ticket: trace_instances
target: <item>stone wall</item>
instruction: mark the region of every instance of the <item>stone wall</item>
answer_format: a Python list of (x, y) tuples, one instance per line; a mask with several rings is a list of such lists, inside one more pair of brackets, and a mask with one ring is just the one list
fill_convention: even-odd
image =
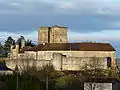
[(50, 43), (48, 42), (49, 40), (49, 36), (48, 38), (49, 34), (49, 27), (40, 27), (38, 30), (38, 43)]
[(67, 28), (63, 27), (59, 27), (58, 26), (54, 27), (40, 27), (38, 30), (38, 43), (67, 43), (68, 42), (67, 33)]
[(20, 63), (23, 63), (24, 61), (24, 66), (30, 64), (31, 67), (34, 63), (38, 68), (44, 65), (50, 64), (54, 64), (53, 65), (56, 70), (80, 70), (84, 69), (88, 68), (86, 69), (98, 68), (107, 69), (107, 59), (105, 58), (109, 57), (113, 58), (111, 59), (115, 58), (115, 54), (114, 53), (116, 52), (104, 52), (98, 51), (100, 52), (93, 52), (95, 53), (88, 51), (90, 52), (80, 51), (57, 51), (59, 52), (53, 51), (41, 51), (37, 52), (31, 51), (27, 51), (24, 53), (22, 53), (18, 55), (19, 57), (18, 59), (14, 60), (7, 61), (7, 63), (8, 67), (13, 68), (16, 66), (14, 65), (20, 65), (18, 66), (22, 67)]
[(13, 59), (17, 59), (18, 57), (19, 49), (19, 45), (14, 45), (16, 46), (11, 46), (11, 51), (10, 58)]
[(68, 42), (67, 35), (67, 28), (53, 27), (52, 29), (51, 27), (50, 34), (50, 43), (67, 43)]
[(63, 57), (62, 64), (62, 70), (77, 70), (92, 69), (96, 69), (94, 68), (101, 69), (107, 69), (107, 62), (106, 57)]
[(112, 61), (112, 67), (115, 68), (116, 66), (116, 52), (114, 51), (40, 51), (36, 52), (38, 53), (38, 59), (41, 58), (41, 59), (45, 59), (49, 60), (53, 59), (53, 53), (61, 53), (61, 54), (66, 56), (67, 57), (111, 57)]
[(48, 52), (42, 51), (38, 51), (37, 54), (37, 60), (52, 60), (53, 58), (53, 52)]
[(72, 70), (72, 71), (76, 70), (74, 71), (78, 70), (91, 69), (96, 69), (94, 68), (101, 69), (107, 69), (107, 60), (106, 59), (108, 58), (104, 57), (70, 57), (62, 56), (64, 55), (57, 53), (59, 54), (55, 53), (53, 54), (54, 58), (52, 61), (52, 63), (56, 70), (61, 70), (65, 71), (66, 70)]

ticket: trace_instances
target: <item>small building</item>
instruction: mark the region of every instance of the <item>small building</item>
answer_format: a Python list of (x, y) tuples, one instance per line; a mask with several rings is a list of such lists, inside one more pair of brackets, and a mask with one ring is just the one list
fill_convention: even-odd
[(1, 61), (3, 62), (0, 62), (0, 74), (13, 74), (13, 70), (7, 67), (5, 61)]
[(120, 90), (120, 81), (114, 78), (105, 78), (101, 77), (103, 78), (92, 78), (86, 81), (84, 81), (84, 89), (82, 90)]

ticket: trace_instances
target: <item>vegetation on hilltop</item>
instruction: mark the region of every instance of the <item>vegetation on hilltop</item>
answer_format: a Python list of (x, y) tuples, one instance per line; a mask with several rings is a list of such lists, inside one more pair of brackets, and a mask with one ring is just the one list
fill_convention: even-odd
[[(14, 73), (13, 75), (1, 75), (0, 77), (0, 81), (1, 85), (0, 86), (0, 90), (16, 90), (17, 84), (18, 82), (18, 90), (46, 90), (47, 87), (48, 89), (49, 90), (83, 90), (83, 82), (88, 81), (90, 82), (91, 81), (95, 79), (97, 81), (102, 82), (100, 81), (106, 82), (110, 79), (112, 78), (116, 78), (116, 74), (115, 77), (112, 73), (114, 72), (110, 70), (100, 70), (96, 69), (91, 71), (92, 70), (80, 71), (56, 71), (52, 65), (47, 65), (45, 66), (44, 66), (38, 70), (37, 69), (35, 66), (28, 67), (28, 65), (25, 69), (21, 74), (19, 74), (15, 72)], [(17, 78), (18, 76), (18, 80), (17, 82)], [(89, 90), (91, 90), (90, 88)]]

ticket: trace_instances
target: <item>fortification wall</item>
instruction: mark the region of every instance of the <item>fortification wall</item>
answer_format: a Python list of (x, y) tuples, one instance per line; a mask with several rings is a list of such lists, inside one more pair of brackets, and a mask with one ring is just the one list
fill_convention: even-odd
[[(61, 54), (66, 56), (67, 57), (111, 57), (112, 61), (112, 67), (115, 68), (116, 66), (116, 52), (114, 51), (38, 51), (39, 55), (37, 56), (39, 56), (41, 52), (47, 53), (44, 55), (44, 58), (54, 59), (53, 58), (52, 54), (55, 53), (61, 53)], [(41, 56), (40, 55), (40, 57), (41, 57)]]
[(37, 54), (37, 60), (52, 60), (53, 58), (53, 52), (42, 51), (38, 51)]
[[(12, 62), (12, 60), (8, 62), (11, 62), (9, 63), (8, 63), (8, 67), (13, 68), (16, 64), (14, 63), (17, 63), (17, 65), (21, 65), (18, 63), (20, 63), (25, 60), (29, 60), (25, 63), (28, 63), (30, 59), (30, 63), (37, 62), (36, 65), (37, 67), (41, 67), (41, 66), (49, 64), (53, 64), (53, 66), (54, 66), (56, 70), (78, 70), (84, 68), (86, 68), (86, 64), (88, 69), (89, 67), (90, 69), (90, 65), (99, 66), (99, 68), (106, 69), (107, 67), (107, 60), (104, 58), (111, 57), (112, 59), (112, 67), (115, 67), (116, 65), (116, 57), (115, 52), (109, 52), (105, 51), (107, 52), (99, 51), (41, 51), (37, 52), (31, 51), (25, 51), (27, 52), (18, 55), (19, 57), (16, 61)], [(96, 60), (94, 65), (93, 63), (94, 59), (97, 59), (97, 62)]]
[(101, 69), (107, 69), (107, 62), (106, 57), (100, 57), (102, 58), (98, 57), (63, 57), (62, 68), (64, 70), (77, 70), (92, 69), (96, 69), (94, 68)]

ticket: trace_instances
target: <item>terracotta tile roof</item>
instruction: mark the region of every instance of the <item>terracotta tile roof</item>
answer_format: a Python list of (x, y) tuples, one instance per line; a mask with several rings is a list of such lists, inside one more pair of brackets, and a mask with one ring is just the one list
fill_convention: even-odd
[(42, 44), (40, 44), (34, 47), (27, 50), (28, 51), (71, 51), (69, 50), (74, 51), (115, 51), (115, 49), (108, 43), (48, 43), (44, 45)]

